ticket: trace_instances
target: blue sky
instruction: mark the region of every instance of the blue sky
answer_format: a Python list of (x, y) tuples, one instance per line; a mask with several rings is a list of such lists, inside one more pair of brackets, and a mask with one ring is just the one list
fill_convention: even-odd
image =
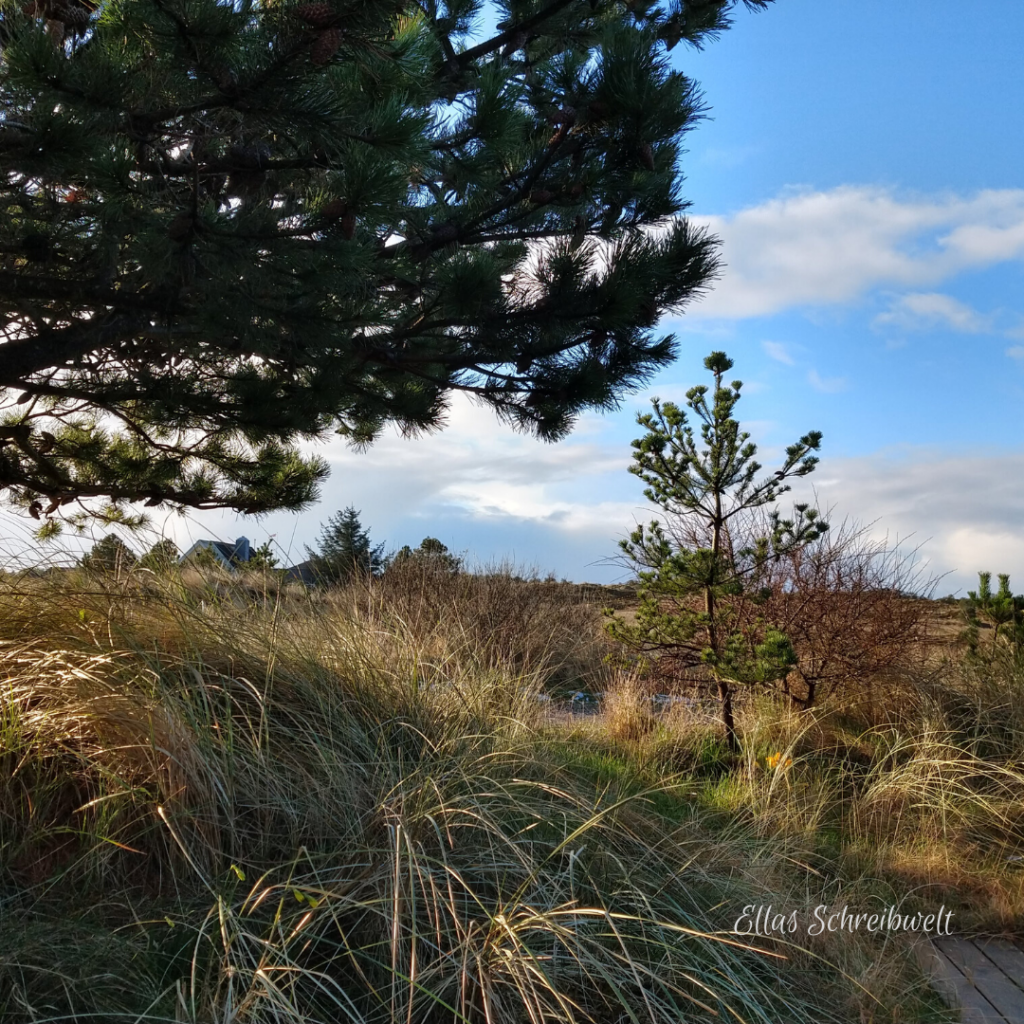
[(644, 394), (628, 397), (619, 413), (584, 417), (571, 439), (553, 446), (511, 433), (485, 411), (455, 402), (446, 432), (411, 442), (387, 435), (370, 453), (355, 454), (335, 443), (319, 449), (334, 465), (319, 506), (300, 515), (280, 514), (253, 521), (227, 514), (157, 523), (181, 543), (203, 535), (269, 537), (298, 560), (328, 514), (351, 503), (360, 509), (373, 539), (395, 547), (433, 535), (477, 561), (507, 559), (576, 580), (611, 581), (623, 570), (604, 563), (636, 520), (648, 518), (638, 481), (626, 472), (636, 412), (654, 395), (677, 399), (703, 376), (702, 359), (712, 348), (728, 351), (747, 386), (738, 412), (758, 442), (765, 462), (809, 428), (824, 431), (822, 462), (809, 481), (834, 515), (872, 523), (876, 535), (912, 539), (947, 593), (973, 585), (977, 570), (1010, 571), (1024, 590), (1024, 432), (1018, 412), (1024, 392), (1024, 60), (1024, 4), (1017, 0), (800, 0), (779, 0), (762, 14), (738, 10), (733, 28), (701, 52), (677, 47), (675, 64), (701, 84), (711, 111), (688, 139), (685, 191), (695, 219), (709, 223), (722, 240), (726, 270), (711, 295), (668, 326), (680, 339), (681, 358)]

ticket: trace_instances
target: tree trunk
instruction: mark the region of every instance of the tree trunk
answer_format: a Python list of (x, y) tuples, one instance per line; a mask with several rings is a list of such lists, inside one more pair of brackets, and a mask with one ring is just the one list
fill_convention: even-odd
[[(814, 706), (818, 682), (818, 678), (814, 676), (807, 676), (798, 665), (792, 668), (785, 679), (785, 692), (791, 701), (791, 705), (802, 710), (806, 710)], [(794, 676), (798, 678), (805, 691), (803, 696), (789, 687), (789, 679)]]
[(732, 691), (728, 681), (715, 674), (716, 678), (722, 712), (722, 718), (727, 746), (730, 752), (738, 753), (740, 748), (734, 720), (732, 702)]
[[(715, 661), (714, 672), (719, 692), (726, 743), (730, 752), (739, 753), (739, 743), (734, 721), (732, 702), (732, 692), (729, 681), (719, 675), (718, 666), (721, 653), (716, 618), (716, 588), (719, 584), (718, 561), (721, 550), (725, 520), (723, 512), (721, 487), (716, 486), (714, 490), (714, 515), (712, 519), (711, 578), (704, 586), (704, 603), (707, 620), (706, 633)], [(716, 375), (716, 389), (720, 387), (720, 376)]]

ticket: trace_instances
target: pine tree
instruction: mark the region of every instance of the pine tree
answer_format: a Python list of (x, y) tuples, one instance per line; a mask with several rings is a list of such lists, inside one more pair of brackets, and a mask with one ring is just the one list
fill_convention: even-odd
[(139, 562), (140, 567), (149, 569), (155, 572), (164, 572), (178, 564), (180, 552), (175, 542), (169, 538), (164, 538), (154, 544), (147, 553), (143, 555)]
[(726, 26), (737, 0), (677, 0), (667, 5), (619, 0), (504, 0), (495, 34), (485, 36), (491, 10), (477, 0), (294, 3), (287, 0), (0, 0), (0, 309), (5, 332), (0, 370), (0, 490), (37, 518), (77, 516), (75, 501), (106, 500), (111, 518), (129, 501), (254, 512), (309, 505), (326, 470), (324, 459), (299, 457), (296, 442), (334, 432), (367, 444), (390, 422), (408, 433), (438, 428), (451, 393), (475, 395), (515, 427), (558, 440), (582, 410), (608, 408), (674, 357), (674, 340), (655, 331), (662, 313), (681, 310), (716, 274), (716, 241), (681, 217), (681, 142), (704, 110), (694, 82), (669, 66), (667, 51), (682, 39), (698, 47)]
[(462, 570), (463, 559), (451, 553), (446, 545), (437, 538), (425, 537), (416, 550), (405, 544), (389, 562), (389, 566), (400, 567), (416, 566), (455, 575)]
[(979, 575), (979, 591), (969, 591), (966, 609), (968, 621), (976, 628), (980, 618), (987, 619), (994, 627), (992, 641), (993, 647), (998, 643), (1000, 632), (1004, 626), (1008, 626), (1012, 643), (1017, 646), (1020, 639), (1020, 627), (1024, 610), (1024, 597), (1012, 593), (1009, 574), (998, 574), (999, 588), (994, 594), (991, 589), (991, 572), (981, 571)]
[(699, 442), (683, 408), (654, 399), (654, 412), (637, 416), (647, 435), (632, 442), (634, 453), (630, 471), (646, 483), (645, 497), (663, 509), (663, 521), (640, 527), (620, 546), (640, 578), (639, 606), (634, 623), (612, 615), (607, 627), (611, 636), (634, 648), (666, 654), (683, 666), (705, 666), (717, 685), (726, 739), (731, 749), (738, 749), (732, 704), (735, 683), (761, 683), (782, 677), (797, 660), (788, 636), (752, 612), (764, 598), (765, 571), (771, 561), (812, 544), (828, 529), (815, 509), (797, 503), (794, 518), (785, 520), (772, 505), (791, 487), (784, 481), (811, 473), (818, 461), (811, 453), (820, 448), (821, 433), (812, 431), (788, 448), (782, 468), (759, 480), (762, 465), (755, 460), (756, 448), (733, 415), (743, 383), (722, 384), (733, 363), (723, 352), (714, 352), (703, 362), (714, 378), (710, 406), (707, 386), (695, 386), (686, 393), (686, 406), (701, 424)]
[(119, 575), (128, 571), (139, 561), (134, 552), (116, 535), (110, 534), (95, 543), (90, 551), (81, 558), (81, 566), (89, 571)]
[(360, 521), (360, 512), (351, 506), (342, 511), (334, 514), (321, 529), (318, 551), (307, 550), (317, 579), (326, 584), (345, 582), (359, 574), (371, 576), (379, 575), (384, 567), (384, 544), (372, 545), (369, 538), (369, 531), (363, 528)]
[(273, 550), (269, 540), (258, 547), (251, 549), (248, 561), (243, 563), (244, 567), (254, 571), (267, 572), (277, 569), (279, 565), (279, 560)]

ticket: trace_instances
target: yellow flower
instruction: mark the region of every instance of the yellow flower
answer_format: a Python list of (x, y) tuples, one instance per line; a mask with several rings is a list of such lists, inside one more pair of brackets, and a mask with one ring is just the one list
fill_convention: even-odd
[(793, 762), (792, 758), (786, 758), (784, 762), (782, 760), (782, 752), (777, 752), (766, 757), (766, 764), (769, 769), (775, 769), (780, 767), (787, 768), (791, 766)]

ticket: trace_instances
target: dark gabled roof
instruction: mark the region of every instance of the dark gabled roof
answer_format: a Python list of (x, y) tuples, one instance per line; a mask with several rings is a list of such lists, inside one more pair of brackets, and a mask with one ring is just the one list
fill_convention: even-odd
[(307, 560), (285, 570), (285, 579), (288, 581), (297, 581), (307, 584), (312, 584), (316, 582), (317, 577), (312, 560)]
[(228, 568), (232, 568), (235, 563), (249, 561), (252, 550), (248, 538), (240, 537), (234, 543), (205, 539), (199, 539), (185, 552), (179, 556), (179, 561), (184, 562), (197, 551), (206, 549), (214, 551)]

